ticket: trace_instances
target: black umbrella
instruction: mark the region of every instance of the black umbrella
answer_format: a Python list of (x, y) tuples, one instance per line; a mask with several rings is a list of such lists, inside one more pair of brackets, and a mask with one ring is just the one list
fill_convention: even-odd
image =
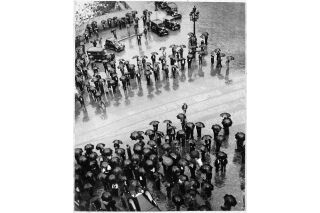
[(156, 142), (153, 140), (151, 140), (146, 143), (151, 147), (153, 147), (157, 146)]
[(106, 191), (102, 194), (101, 199), (106, 202), (110, 202), (112, 199), (112, 194), (108, 191)]
[(108, 176), (104, 173), (99, 173), (97, 177), (99, 181), (100, 180), (105, 180), (107, 177)]
[(88, 171), (85, 175), (85, 177), (90, 179), (93, 178), (94, 174), (90, 171)]
[(115, 151), (119, 156), (120, 154), (120, 156), (125, 154), (125, 150), (123, 148), (119, 148)]
[(214, 187), (211, 183), (205, 182), (204, 182), (202, 186), (203, 189), (212, 191), (214, 188)]
[(136, 131), (135, 131), (131, 133), (130, 137), (132, 140), (136, 140), (140, 138), (142, 136)]
[(101, 166), (100, 164), (101, 168), (107, 169), (109, 165), (110, 164), (106, 161), (101, 162)]
[(210, 206), (205, 205), (201, 205), (199, 208), (200, 211), (210, 211), (212, 210), (208, 207)]
[(149, 129), (145, 131), (145, 135), (150, 136), (150, 135), (154, 135), (154, 131), (150, 129)]
[(178, 161), (178, 165), (183, 166), (187, 166), (188, 165), (188, 161), (184, 158), (182, 158)]
[(126, 79), (126, 77), (125, 76), (121, 76), (120, 79), (121, 81), (125, 81)]
[(186, 126), (192, 129), (192, 127), (193, 129), (195, 125), (193, 124), (195, 123), (189, 122), (188, 122), (187, 121)]
[(197, 127), (204, 128), (206, 126), (201, 122), (196, 122), (195, 124)]
[(221, 151), (217, 153), (217, 158), (222, 159), (226, 159), (227, 158), (227, 154), (225, 152), (221, 152)]
[(219, 48), (217, 48), (212, 52), (216, 53), (221, 52), (221, 49)]
[(212, 125), (212, 128), (211, 128), (215, 133), (219, 133), (221, 131), (222, 127), (218, 124), (216, 124)]
[(90, 144), (88, 144), (83, 148), (87, 151), (90, 151), (94, 149), (94, 145)]
[(203, 137), (202, 135), (202, 140), (207, 140), (212, 139), (212, 136), (208, 135), (204, 135)]
[(110, 174), (108, 178), (108, 180), (112, 182), (115, 181), (116, 181), (116, 176), (114, 174)]
[(100, 143), (96, 145), (96, 149), (102, 151), (104, 149), (105, 145), (104, 143)]
[(158, 156), (156, 154), (152, 154), (149, 156), (149, 160), (155, 161), (156, 159), (157, 161)]
[(159, 59), (160, 60), (164, 60), (165, 59), (164, 56), (160, 56)]
[(149, 57), (144, 55), (142, 56), (140, 57), (142, 58), (147, 58)]
[(219, 115), (223, 118), (230, 118), (231, 116), (229, 113), (225, 112), (223, 113), (222, 113)]
[(236, 139), (242, 141), (246, 140), (245, 139), (245, 133), (241, 132), (237, 132), (235, 136)]
[(89, 156), (90, 159), (93, 160), (97, 159), (98, 155), (96, 152), (92, 152)]
[(143, 151), (144, 156), (147, 156), (151, 154), (152, 152), (153, 151), (149, 148), (144, 148)]
[(138, 173), (142, 175), (146, 174), (146, 172), (144, 168), (143, 167), (139, 167), (138, 172)]
[(168, 143), (164, 143), (162, 146), (162, 148), (166, 151), (170, 150), (171, 148), (170, 144)]
[(138, 144), (135, 144), (133, 148), (134, 151), (138, 153), (140, 153), (142, 150), (142, 146)]
[(196, 140), (194, 139), (189, 139), (189, 141), (188, 141), (191, 146), (191, 144), (195, 145), (196, 144)]
[(80, 156), (82, 155), (83, 151), (81, 148), (75, 148), (75, 155)]
[(133, 154), (131, 158), (132, 161), (140, 161), (140, 156), (137, 154)]
[(116, 164), (114, 165), (119, 165), (121, 160), (119, 159), (121, 158), (114, 156), (116, 157), (112, 157), (111, 159), (111, 163)]
[(112, 172), (114, 175), (118, 175), (122, 173), (124, 171), (118, 166), (112, 170)]
[(160, 47), (160, 49), (158, 49), (164, 51), (166, 48), (167, 47)]
[(191, 32), (190, 31), (187, 35), (189, 36), (193, 36), (194, 34)]
[(109, 148), (105, 148), (105, 150), (104, 148), (102, 154), (107, 156), (111, 156), (113, 152), (113, 150)]
[(167, 56), (170, 58), (173, 58), (174, 60), (175, 56), (171, 55)]
[(225, 57), (227, 55), (225, 53), (221, 53), (220, 56), (221, 57)]
[(222, 125), (225, 127), (230, 127), (232, 124), (232, 120), (229, 118), (224, 118), (222, 122)]
[(120, 140), (117, 139), (112, 142), (115, 144), (122, 144), (124, 143)]
[(177, 134), (183, 136), (181, 135), (185, 135), (185, 132), (183, 130), (179, 130), (177, 133)]
[(132, 161), (130, 159), (126, 159), (125, 161), (124, 159), (123, 165), (126, 167), (130, 166), (131, 164), (132, 166)]
[(137, 55), (133, 56), (132, 59), (135, 59), (140, 57)]
[(193, 158), (199, 158), (199, 152), (195, 150), (193, 150), (192, 152), (191, 150), (190, 157)]
[(211, 173), (212, 169), (212, 166), (208, 164), (204, 164), (200, 167), (200, 171), (204, 173)]
[(164, 120), (163, 123), (167, 123), (172, 124), (171, 120)]
[(218, 135), (216, 139), (218, 142), (222, 143), (225, 139), (226, 138), (222, 135)]
[(225, 204), (229, 206), (229, 205), (232, 206), (236, 206), (237, 202), (234, 196), (232, 195), (227, 194), (224, 196), (224, 200)]
[(151, 66), (151, 62), (146, 62), (147, 67), (148, 66)]
[(188, 181), (188, 176), (184, 175), (179, 175), (179, 180), (183, 182)]
[(161, 122), (155, 120), (151, 122), (150, 121), (149, 125), (157, 125)]
[(192, 54), (188, 54), (187, 57), (188, 58), (193, 58), (193, 55)]
[(186, 115), (182, 113), (179, 113), (177, 116), (178, 119), (185, 119), (186, 117)]
[(152, 55), (158, 55), (158, 53), (156, 52), (151, 52)]
[(84, 184), (84, 187), (82, 187), (86, 190), (88, 190), (94, 187), (89, 183)]
[(199, 181), (198, 181), (194, 179), (190, 179), (190, 184), (192, 188), (196, 190), (196, 189), (200, 187), (200, 185)]
[(179, 156), (178, 154), (174, 152), (170, 152), (169, 156), (173, 159), (176, 160), (180, 157)]
[(177, 211), (178, 211), (180, 206), (184, 203), (183, 200), (182, 196), (181, 196), (178, 194), (177, 194), (172, 197), (172, 201), (177, 207)]
[(145, 161), (146, 166), (150, 168), (152, 168), (154, 165), (152, 160), (148, 159)]
[(165, 156), (162, 156), (162, 160), (163, 164), (167, 166), (171, 166), (173, 164), (173, 160), (169, 157)]

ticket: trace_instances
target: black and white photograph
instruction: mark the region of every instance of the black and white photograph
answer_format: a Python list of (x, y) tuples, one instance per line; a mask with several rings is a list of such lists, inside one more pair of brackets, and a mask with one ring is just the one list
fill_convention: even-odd
[(216, 211), (245, 210), (245, 193), (246, 189), (245, 166), (246, 108), (245, 24), (245, 2), (186, 2), (146, 1), (75, 1), (75, 120), (74, 131), (75, 135), (74, 166), (74, 211)]

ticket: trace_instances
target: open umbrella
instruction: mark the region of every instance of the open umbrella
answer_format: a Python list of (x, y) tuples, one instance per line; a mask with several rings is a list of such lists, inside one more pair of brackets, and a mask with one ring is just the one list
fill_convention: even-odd
[(119, 148), (115, 151), (119, 156), (120, 154), (120, 156), (125, 154), (125, 150), (123, 148)]
[(142, 151), (142, 146), (138, 144), (135, 144), (133, 148), (134, 152), (137, 153), (141, 153)]
[(84, 187), (82, 187), (86, 190), (88, 190), (94, 187), (89, 183), (84, 184)]
[(212, 166), (208, 164), (204, 164), (200, 167), (200, 171), (204, 173), (211, 173), (212, 169)]
[(156, 52), (151, 52), (152, 55), (158, 55), (158, 53)]
[(162, 147), (165, 151), (169, 151), (171, 148), (170, 144), (168, 143), (164, 143), (162, 146)]
[(146, 174), (146, 172), (144, 168), (143, 167), (139, 167), (138, 172), (139, 174), (144, 175)]
[(163, 123), (167, 123), (172, 124), (171, 120), (164, 120)]
[(210, 128), (214, 131), (212, 132), (219, 133), (221, 131), (222, 127), (218, 124), (216, 124), (212, 125), (212, 128)]
[(147, 58), (149, 57), (144, 55), (142, 56), (140, 57), (142, 58)]
[(209, 33), (208, 32), (204, 32), (200, 35), (207, 36), (209, 36)]
[(199, 158), (199, 152), (195, 150), (193, 150), (192, 152), (191, 150), (190, 157), (193, 158)]
[(185, 119), (186, 117), (186, 115), (182, 113), (179, 113), (177, 116), (178, 119)]
[(181, 157), (176, 153), (174, 152), (170, 152), (169, 156), (173, 159), (176, 160)]
[(187, 166), (188, 165), (188, 161), (184, 158), (182, 158), (178, 161), (178, 165), (183, 166)]
[(205, 52), (203, 51), (199, 51), (200, 56), (201, 55), (205, 55)]
[(219, 142), (222, 143), (225, 139), (226, 138), (222, 135), (218, 135), (216, 139), (218, 143)]
[(173, 164), (173, 160), (169, 157), (165, 156), (162, 156), (162, 160), (163, 164), (167, 166), (171, 166)]
[(96, 160), (98, 156), (99, 155), (95, 152), (92, 152), (89, 156), (90, 160)]
[(232, 206), (236, 206), (237, 202), (234, 196), (232, 195), (227, 194), (224, 196), (224, 200), (225, 204), (229, 206), (229, 205)]
[(122, 81), (126, 81), (126, 77), (125, 76), (121, 76), (120, 79)]
[(113, 156), (115, 157), (112, 157), (110, 162), (115, 165), (120, 165), (120, 161), (121, 161), (119, 157)]
[(224, 152), (221, 151), (217, 153), (216, 157), (220, 159), (226, 159), (227, 158), (227, 154)]
[(135, 131), (131, 133), (130, 137), (132, 140), (136, 140), (142, 136), (136, 131)]
[(194, 34), (191, 32), (190, 31), (187, 35), (189, 36), (193, 36)]
[(231, 116), (229, 113), (225, 112), (223, 113), (222, 113), (219, 115), (223, 118), (230, 118)]
[(150, 136), (150, 135), (154, 135), (154, 131), (150, 129), (149, 129), (145, 131), (145, 135)]
[(118, 175), (122, 173), (123, 172), (122, 168), (118, 167), (115, 167), (112, 172), (114, 175)]
[(168, 47), (171, 48), (175, 48), (177, 46), (174, 44), (172, 44)]
[(196, 144), (196, 140), (194, 139), (190, 139), (188, 141), (190, 146), (191, 145), (195, 145)]
[(174, 67), (178, 69), (178, 66), (177, 65), (173, 65), (170, 67)]
[(101, 165), (100, 165), (102, 169), (107, 169), (109, 167), (109, 163), (106, 161), (101, 162)]
[(188, 58), (193, 58), (193, 55), (192, 54), (188, 54), (187, 57)]
[(202, 138), (202, 140), (208, 140), (212, 139), (212, 136), (210, 135), (204, 135)]
[(166, 48), (167, 47), (160, 47), (160, 49), (158, 49), (164, 51)]
[(105, 180), (107, 176), (105, 173), (99, 173), (97, 177), (99, 181), (100, 180), (101, 182), (101, 180)]
[(156, 142), (153, 140), (151, 140), (146, 143), (151, 147), (153, 147), (157, 146)]
[(131, 158), (132, 161), (138, 161), (139, 163), (140, 159), (140, 156), (137, 154), (133, 154)]
[(233, 56), (227, 56), (227, 58), (226, 56), (227, 60), (235, 60)]
[(197, 127), (204, 128), (206, 126), (201, 122), (196, 122), (195, 124)]
[(186, 125), (188, 127), (191, 129), (193, 129), (195, 125), (194, 124), (193, 122), (187, 122)]
[(119, 144), (117, 145), (122, 144), (124, 143), (120, 140), (117, 139), (112, 142), (115, 144)]
[(108, 178), (109, 181), (112, 182), (116, 181), (116, 176), (114, 174), (110, 174)]
[(131, 164), (132, 166), (132, 161), (130, 159), (126, 159), (125, 161), (124, 159), (123, 165), (126, 167), (130, 166)]
[(186, 48), (186, 45), (182, 44), (183, 45), (179, 45), (180, 48)]
[(81, 148), (75, 148), (75, 155), (80, 156), (82, 155), (83, 151)]
[(90, 151), (94, 149), (94, 145), (90, 144), (88, 144), (83, 148), (87, 151)]
[(241, 132), (237, 132), (235, 135), (235, 137), (237, 140), (244, 141), (245, 139), (245, 133)]
[(146, 156), (150, 155), (152, 152), (153, 151), (149, 148), (144, 148), (143, 150), (143, 154)]
[(229, 118), (223, 118), (222, 124), (224, 127), (228, 127), (232, 126), (232, 120)]
[(181, 136), (185, 135), (185, 132), (182, 130), (180, 130), (176, 133)]
[(183, 174), (184, 175), (179, 175), (179, 177), (178, 177), (180, 181), (184, 182), (187, 181), (188, 181), (188, 176), (187, 176)]
[(221, 57), (225, 57), (227, 55), (225, 53), (221, 53), (220, 56)]
[(153, 161), (154, 163), (157, 159), (157, 155), (155, 154), (151, 154), (149, 157), (149, 159)]
[(164, 137), (164, 133), (160, 131), (157, 131), (156, 134), (158, 137)]
[(221, 52), (221, 49), (219, 48), (217, 48), (212, 52), (216, 53)]
[(148, 159), (145, 161), (145, 163), (148, 168), (152, 168), (154, 165), (152, 160)]
[(190, 179), (190, 184), (192, 188), (196, 190), (196, 189), (200, 187), (200, 184), (198, 180), (194, 179)]

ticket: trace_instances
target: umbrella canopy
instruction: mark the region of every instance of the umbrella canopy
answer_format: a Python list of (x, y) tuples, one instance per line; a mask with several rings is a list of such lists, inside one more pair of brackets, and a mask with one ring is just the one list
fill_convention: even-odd
[(152, 52), (151, 55), (158, 55), (158, 53), (156, 52)]
[(127, 160), (124, 160), (123, 164), (126, 168), (127, 167), (132, 165), (132, 161), (130, 159), (125, 159)]
[(164, 143), (162, 146), (162, 148), (166, 151), (170, 150), (171, 148), (170, 144), (168, 143)]
[(116, 176), (114, 174), (110, 174), (108, 178), (108, 180), (112, 182), (116, 181)]
[(118, 148), (115, 152), (119, 155), (124, 155), (125, 154), (125, 150), (122, 148)]
[(133, 162), (134, 161), (140, 161), (140, 156), (137, 154), (133, 154), (131, 158)]
[(180, 156), (177, 154), (179, 153), (172, 152), (171, 151), (169, 155), (172, 159), (177, 160)]
[(98, 155), (96, 152), (92, 152), (89, 156), (90, 160), (94, 160), (97, 159)]
[(219, 48), (217, 48), (212, 52), (216, 53), (221, 52), (221, 49)]
[(144, 168), (143, 167), (139, 167), (138, 172), (139, 173), (143, 175), (147, 173), (146, 172)]
[(192, 54), (188, 54), (187, 57), (188, 58), (193, 58), (193, 55)]
[(146, 156), (150, 155), (152, 152), (153, 151), (149, 148), (144, 148), (143, 150), (143, 154)]
[(104, 149), (105, 145), (104, 143), (100, 143), (96, 145), (96, 149), (102, 151)]
[(157, 155), (155, 154), (151, 154), (149, 157), (149, 159), (153, 161), (157, 160)]
[(135, 144), (133, 148), (134, 152), (138, 153), (142, 152), (142, 146), (138, 144)]
[(147, 58), (149, 57), (144, 55), (142, 56), (140, 57), (142, 58)]
[(230, 118), (231, 116), (229, 113), (225, 112), (224, 112), (219, 115), (223, 118)]
[(108, 176), (104, 173), (99, 173), (97, 177), (99, 181), (100, 180), (105, 180), (107, 177)]
[(212, 132), (219, 133), (221, 131), (222, 127), (218, 124), (216, 124), (212, 125), (212, 128), (210, 128), (214, 131)]
[[(154, 147), (157, 146), (156, 142), (153, 140), (148, 141), (147, 143), (150, 147)], [(153, 130), (152, 129), (152, 131), (153, 131)]]
[(82, 155), (83, 151), (81, 148), (75, 148), (75, 155), (80, 156)]
[(94, 187), (89, 183), (84, 184), (84, 187), (82, 187), (86, 190), (88, 190)]
[(188, 127), (191, 129), (193, 129), (195, 125), (193, 125), (195, 124), (191, 122), (187, 122), (186, 125)]
[(201, 122), (196, 122), (195, 124), (197, 127), (204, 128), (206, 126)]
[(158, 49), (164, 51), (166, 48), (167, 47), (161, 47)]
[(124, 143), (120, 140), (117, 139), (112, 142), (115, 144), (122, 144)]
[(177, 46), (178, 45), (172, 44), (168, 47), (171, 48), (173, 48)]
[(126, 79), (126, 77), (125, 76), (121, 76), (120, 79), (121, 81), (125, 81)]
[(170, 120), (164, 120), (163, 123), (167, 123), (172, 124), (172, 121)]
[(191, 146), (191, 144), (194, 145), (196, 144), (196, 140), (194, 139), (189, 139), (188, 141)]
[(146, 166), (150, 168), (152, 168), (154, 165), (152, 160), (148, 159), (145, 161)]
[(208, 135), (204, 135), (203, 137), (202, 135), (202, 140), (207, 140), (212, 139), (212, 136)]
[(114, 175), (118, 175), (122, 173), (123, 172), (122, 168), (118, 167), (115, 167), (112, 172)]
[(173, 160), (169, 157), (165, 156), (162, 156), (162, 160), (163, 164), (167, 166), (171, 166), (173, 164)]
[(188, 165), (188, 161), (184, 158), (182, 158), (178, 161), (178, 165), (183, 166), (187, 166)]
[(230, 127), (232, 124), (232, 120), (229, 118), (224, 118), (222, 122), (222, 125), (225, 127)]
[(88, 144), (83, 148), (87, 151), (92, 151), (94, 149), (94, 145), (90, 144)]
[(179, 180), (183, 182), (188, 181), (188, 176), (184, 175), (180, 175), (179, 178)]
[(151, 66), (152, 65), (151, 62), (146, 62), (147, 67), (148, 66)]
[(200, 187), (200, 185), (199, 181), (198, 181), (194, 179), (190, 179), (190, 184), (193, 189), (196, 189)]
[(227, 56), (227, 58), (226, 56), (227, 60), (235, 60), (233, 56)]
[(159, 59), (160, 60), (164, 60), (165, 59), (164, 56), (160, 56)]
[(178, 47), (182, 48), (186, 48), (186, 45), (183, 44)]
[(200, 35), (207, 36), (210, 34), (208, 32), (204, 32)]
[(193, 36), (194, 34), (191, 32), (190, 31), (187, 35), (189, 36)]
[(140, 57), (137, 55), (133, 56), (132, 59), (135, 59)]
[(179, 113), (177, 116), (178, 119), (185, 119), (186, 117), (186, 115), (182, 113)]
[(221, 53), (220, 56), (221, 57), (225, 57), (227, 55), (225, 53)]
[(227, 154), (224, 152), (221, 151), (217, 153), (217, 158), (222, 159), (226, 159), (227, 158)]
[(241, 132), (237, 132), (235, 136), (236, 139), (242, 141), (246, 140), (245, 139), (245, 133)]
[(155, 120), (151, 122), (150, 121), (149, 125), (157, 125), (161, 122)]
[(111, 159), (111, 163), (113, 163), (115, 165), (119, 165), (121, 160), (119, 159), (121, 158), (114, 156), (116, 157), (112, 157)]
[(224, 197), (224, 201), (226, 205), (235, 206), (236, 206), (237, 202), (234, 196), (232, 195), (226, 194)]
[(185, 135), (185, 132), (183, 130), (179, 130), (177, 133), (177, 134), (183, 136), (181, 135)]
[(110, 202), (112, 199), (112, 194), (110, 192), (106, 191), (105, 193), (104, 191), (101, 197), (102, 200), (106, 202)]
[(204, 164), (200, 167), (200, 171), (206, 173), (211, 173), (212, 169), (212, 166), (208, 164)]
[(150, 136), (150, 135), (154, 135), (154, 131), (150, 129), (149, 129), (145, 131), (145, 135)]
[(100, 166), (102, 167), (100, 168), (103, 168), (107, 169), (109, 165), (109, 163), (107, 161), (103, 161)]
[(138, 131), (135, 131), (131, 133), (130, 137), (132, 140), (136, 140), (142, 137), (143, 138), (141, 135), (141, 133), (140, 135)]
[(103, 153), (102, 154), (107, 156), (111, 156), (113, 152), (114, 151), (110, 148), (105, 148), (104, 150), (103, 148)]
[(202, 187), (203, 189), (212, 191), (214, 188), (214, 187), (211, 183), (205, 182), (202, 184)]
[(173, 58), (174, 60), (175, 56), (171, 55), (167, 56), (170, 58)]
[(191, 150), (190, 157), (193, 158), (199, 158), (199, 152), (195, 150), (193, 150), (192, 152)]

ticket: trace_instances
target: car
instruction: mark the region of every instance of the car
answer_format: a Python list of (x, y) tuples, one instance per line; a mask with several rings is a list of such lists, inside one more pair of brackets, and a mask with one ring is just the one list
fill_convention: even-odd
[(173, 31), (178, 30), (181, 28), (181, 25), (174, 20), (176, 19), (170, 18), (165, 18), (163, 22), (166, 28), (167, 28)]
[(167, 2), (163, 1), (157, 1), (156, 3), (157, 7), (159, 7), (161, 9), (166, 9), (167, 7)]
[(125, 209), (131, 211), (160, 211), (160, 208), (159, 208), (157, 203), (156, 202), (153, 198), (151, 194), (148, 190), (143, 190), (143, 189), (138, 192), (139, 193), (132, 194), (129, 192), (128, 191), (124, 193), (123, 194), (121, 197), (121, 201)]
[(113, 50), (117, 52), (123, 51), (125, 47), (125, 45), (119, 42), (115, 39), (111, 38), (112, 39), (106, 39), (105, 43), (104, 47), (105, 45), (105, 49)]
[(168, 3), (167, 4), (167, 5), (165, 9), (168, 15), (169, 13), (169, 15), (176, 11), (177, 13), (178, 9), (178, 8), (176, 4), (172, 2)]
[(105, 51), (106, 50), (101, 47), (90, 47), (89, 49), (88, 47), (87, 53), (88, 57), (93, 59), (95, 61), (102, 61), (106, 59), (107, 55)]
[(165, 25), (163, 23), (160, 19), (156, 19), (152, 21), (151, 22), (151, 31), (155, 33), (160, 36), (168, 35), (169, 33), (167, 29), (165, 29)]
[(182, 19), (182, 15), (176, 11), (173, 12), (167, 15), (171, 16), (174, 20)]

